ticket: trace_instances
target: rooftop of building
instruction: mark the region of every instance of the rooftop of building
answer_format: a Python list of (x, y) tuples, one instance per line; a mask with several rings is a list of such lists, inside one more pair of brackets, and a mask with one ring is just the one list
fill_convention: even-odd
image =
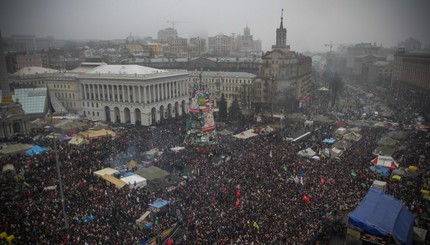
[(196, 75), (199, 76), (201, 72), (202, 76), (203, 77), (231, 77), (250, 78), (255, 78), (256, 76), (255, 74), (244, 72), (230, 72), (212, 71), (202, 71), (204, 72), (197, 71), (191, 72), (192, 75)]
[(400, 51), (395, 54), (396, 56), (400, 55), (404, 56), (421, 57), (430, 57), (430, 49), (415, 49), (417, 50), (412, 50), (408, 52), (402, 51)]
[(390, 64), (390, 62), (384, 61), (378, 61), (374, 62), (374, 65), (379, 66), (386, 66)]
[(88, 72), (88, 73), (93, 74), (114, 74), (143, 75), (159, 73), (168, 72), (165, 70), (158, 69), (137, 65), (101, 65)]
[(46, 113), (47, 105), (48, 102), (47, 89), (45, 86), (40, 88), (19, 88), (14, 90), (13, 100), (17, 102), (17, 98), (22, 107), (22, 108), (26, 114), (41, 114)]
[(13, 74), (16, 75), (31, 75), (42, 74), (55, 73), (59, 73), (60, 71), (58, 70), (46, 68), (40, 67), (25, 67), (23, 68), (22, 68), (18, 71)]
[(81, 65), (72, 70), (68, 71), (71, 73), (87, 73), (93, 70), (97, 67), (102, 65), (106, 65), (106, 63), (102, 62), (82, 62)]

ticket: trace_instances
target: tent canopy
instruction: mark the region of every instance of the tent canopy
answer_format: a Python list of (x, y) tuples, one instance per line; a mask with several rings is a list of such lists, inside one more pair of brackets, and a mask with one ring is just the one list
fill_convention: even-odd
[(115, 173), (119, 173), (119, 171), (111, 168), (105, 168), (94, 172), (94, 175), (101, 177), (103, 177), (105, 175), (112, 175), (112, 177)]
[(0, 150), (0, 156), (12, 155), (22, 153), (32, 148), (33, 146), (29, 144), (11, 144), (13, 145), (8, 145)]
[(80, 133), (83, 134), (86, 138), (90, 139), (102, 137), (115, 137), (115, 133), (114, 132), (110, 130), (103, 129), (101, 130), (90, 130)]
[(247, 130), (235, 135), (233, 135), (233, 137), (243, 139), (247, 139), (258, 135), (259, 134), (255, 134), (252, 129), (248, 130)]
[(371, 163), (375, 165), (378, 165), (383, 167), (392, 168), (398, 168), (399, 166), (399, 164), (395, 162), (393, 158), (388, 156), (378, 156), (372, 160)]
[(332, 138), (327, 138), (322, 141), (324, 143), (329, 143), (330, 144), (335, 142), (336, 140)]
[(389, 137), (383, 137), (385, 138), (381, 138), (377, 143), (378, 145), (382, 145), (393, 146), (397, 144), (398, 142), (398, 141)]
[(339, 148), (337, 149), (345, 150), (349, 149), (352, 145), (351, 143), (345, 140), (339, 140), (341, 141), (337, 141), (333, 146), (334, 147)]
[(134, 174), (129, 176), (121, 178), (121, 180), (128, 184), (131, 188), (139, 188), (143, 187), (147, 185), (147, 180), (144, 178), (136, 174)]
[(111, 175), (106, 174), (102, 176), (102, 178), (109, 182), (113, 184), (117, 187), (119, 188), (123, 188), (123, 187), (128, 184), (126, 182), (115, 177)]
[(132, 160), (126, 164), (125, 163), (125, 167), (130, 169), (133, 168), (137, 167), (138, 165), (138, 163), (134, 160)]
[(79, 146), (85, 143), (87, 143), (89, 142), (85, 139), (76, 135), (72, 137), (68, 143), (71, 144), (77, 145)]
[(160, 209), (161, 208), (166, 206), (169, 202), (166, 200), (160, 199), (158, 200), (157, 200), (149, 204), (149, 206)]
[(344, 140), (359, 141), (362, 137), (359, 133), (355, 132), (352, 132), (351, 130), (351, 132), (344, 135), (343, 138)]
[(38, 155), (36, 154), (41, 154), (46, 152), (46, 148), (45, 147), (41, 147), (37, 145), (34, 145), (32, 148), (26, 151), (25, 150), (26, 155), (31, 156)]
[(367, 194), (362, 201), (350, 215), (348, 219), (349, 223), (364, 230), (369, 233), (381, 236), (387, 236), (391, 233), (397, 244), (412, 244), (413, 234), (413, 229), (414, 217), (412, 213), (404, 207), (401, 201), (374, 188), (370, 188)]
[(162, 169), (155, 166), (152, 166), (148, 168), (143, 168), (136, 171), (135, 173), (141, 176), (149, 181), (152, 181), (158, 179), (162, 179), (169, 175), (170, 174), (166, 171)]
[(301, 156), (311, 158), (317, 153), (310, 148), (308, 148), (303, 150), (302, 150), (298, 152), (298, 155)]

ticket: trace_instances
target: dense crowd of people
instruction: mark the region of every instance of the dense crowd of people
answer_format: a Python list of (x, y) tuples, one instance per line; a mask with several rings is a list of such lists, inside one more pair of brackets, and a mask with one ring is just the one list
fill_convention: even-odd
[[(301, 157), (296, 153), (309, 147), (318, 153), (329, 145), (321, 142), (324, 138), (334, 137), (335, 125), (314, 123), (311, 134), (295, 143), (285, 141), (277, 131), (247, 139), (240, 139), (229, 136), (220, 136), (218, 144), (202, 147), (188, 145), (181, 151), (175, 153), (168, 151), (171, 147), (183, 145), (185, 121), (172, 121), (153, 127), (134, 127), (118, 131), (115, 138), (106, 137), (92, 140), (89, 144), (79, 146), (58, 142), (59, 159), (64, 184), (65, 206), (69, 227), (65, 228), (58, 188), (45, 188), (59, 185), (54, 152), (31, 156), (18, 155), (1, 158), (2, 165), (13, 164), (19, 176), (3, 176), (1, 194), (0, 232), (4, 231), (15, 236), (14, 244), (139, 244), (173, 226), (180, 226), (185, 232), (181, 244), (312, 244), (321, 239), (321, 234), (327, 233), (327, 229), (342, 232), (346, 231), (342, 218), (355, 208), (365, 195), (374, 179), (386, 181), (390, 184), (388, 192), (401, 200), (410, 211), (422, 218), (429, 213), (429, 202), (423, 199), (420, 190), (430, 176), (429, 164), (430, 148), (424, 145), (428, 140), (428, 132), (410, 131), (404, 147), (394, 154), (401, 166), (417, 165), (419, 172), (418, 177), (397, 182), (369, 170), (370, 162), (375, 156), (371, 153), (377, 146), (377, 141), (388, 132), (388, 128), (361, 127), (362, 140), (356, 142), (339, 158), (323, 158), (317, 160)], [(167, 153), (155, 165), (179, 177), (184, 176), (184, 169), (193, 169), (185, 185), (173, 190), (159, 188), (155, 190), (124, 188), (120, 189), (95, 176), (93, 172), (106, 167), (117, 167), (131, 160), (140, 160), (140, 153), (155, 147)], [(170, 200), (168, 206), (156, 215), (156, 225), (151, 230), (135, 225), (135, 221), (150, 208), (148, 204), (158, 199)], [(19, 141), (52, 147), (52, 139), (42, 138), (35, 140), (29, 137)], [(218, 165), (212, 163), (212, 156), (229, 155), (232, 159)], [(418, 219), (416, 224), (428, 230), (430, 225), (423, 219)], [(399, 106), (403, 102), (399, 100), (389, 102)], [(426, 161), (419, 162), (419, 155), (425, 156)], [(299, 130), (288, 126), (285, 130), (290, 131)]]

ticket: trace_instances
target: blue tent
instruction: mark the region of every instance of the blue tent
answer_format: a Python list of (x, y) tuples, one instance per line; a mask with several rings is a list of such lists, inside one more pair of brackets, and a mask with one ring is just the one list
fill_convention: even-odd
[(390, 169), (379, 165), (373, 165), (368, 168), (374, 172), (381, 174), (387, 177), (390, 176)]
[(329, 143), (330, 144), (335, 142), (336, 140), (332, 138), (327, 138), (322, 141), (324, 143)]
[(392, 196), (388, 195), (381, 191), (374, 188), (370, 188), (369, 191), (362, 201), (348, 218), (349, 223), (364, 230), (366, 232), (378, 236), (383, 236), (387, 237), (391, 234), (397, 244), (404, 244), (411, 245), (413, 237), (413, 229), (414, 217), (412, 213), (404, 207), (401, 201)]
[(161, 208), (167, 205), (168, 203), (168, 201), (161, 199), (158, 200), (154, 202), (149, 204), (149, 206), (160, 209)]
[(38, 155), (36, 154), (41, 154), (46, 152), (46, 148), (38, 146), (39, 145), (34, 145), (33, 147), (25, 152), (27, 154), (25, 155), (31, 156)]

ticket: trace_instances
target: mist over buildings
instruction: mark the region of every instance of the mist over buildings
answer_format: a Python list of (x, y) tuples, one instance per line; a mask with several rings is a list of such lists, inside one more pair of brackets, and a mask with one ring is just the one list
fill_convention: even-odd
[(386, 47), (391, 47), (410, 37), (418, 38), (424, 46), (430, 44), (430, 33), (427, 25), (430, 21), (430, 2), (423, 0), (410, 1), (390, 0), (373, 1), (331, 0), (326, 1), (310, 0), (299, 1), (293, 0), (248, 1), (244, 0), (229, 1), (225, 0), (215, 1), (203, 1), (187, 0), (179, 1), (167, 0), (157, 1), (153, 0), (139, 1), (132, 0), (122, 1), (109, 0), (103, 1), (88, 0), (64, 1), (45, 0), (39, 1), (8, 0), (0, 2), (0, 26), (3, 36), (10, 36), (16, 34), (30, 34), (40, 37), (53, 36), (57, 39), (87, 40), (92, 39), (102, 40), (115, 39), (123, 39), (131, 33), (137, 37), (157, 36), (157, 31), (174, 25), (180, 37), (189, 38), (198, 36), (206, 38), (220, 34), (243, 34), (244, 27), (248, 26), (255, 40), (261, 40), (263, 52), (269, 50), (275, 41), (274, 31), (280, 23), (281, 8), (284, 8), (284, 24), (287, 29), (287, 43), (298, 52), (313, 51), (328, 51), (324, 44), (331, 41), (346, 44), (351, 43), (369, 42)]

